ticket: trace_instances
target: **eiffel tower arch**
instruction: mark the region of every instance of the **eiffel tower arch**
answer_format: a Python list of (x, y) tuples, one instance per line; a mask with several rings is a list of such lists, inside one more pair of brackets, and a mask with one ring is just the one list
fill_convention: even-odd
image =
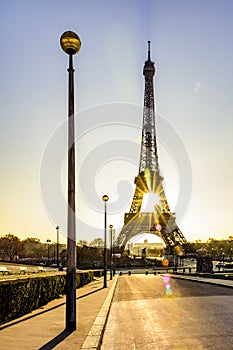
[[(155, 68), (150, 56), (150, 41), (148, 41), (148, 57), (143, 69), (143, 74), (145, 77), (145, 89), (144, 98), (143, 119), (141, 145), (141, 149), (139, 165), (139, 172), (134, 181), (136, 186), (132, 202), (129, 213), (125, 213), (124, 220), (124, 224), (114, 244), (119, 251), (123, 251), (128, 241), (133, 237), (139, 234), (146, 233), (151, 233), (156, 235), (164, 241), (167, 253), (173, 252), (175, 247), (179, 246), (183, 246), (188, 243), (176, 223), (176, 219), (175, 214), (170, 211), (169, 207), (163, 187), (163, 178), (160, 173), (158, 158), (156, 135), (154, 93), (153, 78), (155, 74)], [(142, 205), (146, 196), (148, 198), (148, 202), (152, 202), (153, 209), (149, 211), (143, 210)]]

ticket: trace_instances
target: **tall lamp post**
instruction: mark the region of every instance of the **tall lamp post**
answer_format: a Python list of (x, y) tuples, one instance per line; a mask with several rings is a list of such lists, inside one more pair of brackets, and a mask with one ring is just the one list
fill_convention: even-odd
[(113, 225), (109, 225), (110, 231), (110, 280), (112, 280), (112, 274), (113, 276), (112, 269), (112, 233)]
[(61, 46), (64, 52), (69, 55), (68, 79), (68, 200), (67, 245), (67, 254), (66, 295), (66, 330), (72, 331), (76, 329), (76, 231), (75, 208), (75, 149), (74, 144), (75, 140), (74, 133), (74, 80), (73, 55), (78, 53), (81, 47), (81, 41), (77, 34), (71, 31), (66, 31), (61, 35), (60, 42)]
[(56, 258), (56, 254), (55, 250), (56, 244), (54, 241), (53, 246), (53, 264), (55, 264)]
[(49, 245), (51, 242), (51, 240), (49, 239), (47, 239), (48, 249), (48, 267), (49, 265), (49, 261), (50, 257), (49, 250)]
[(56, 227), (57, 235), (57, 255), (56, 253), (57, 257), (57, 268), (59, 268), (59, 226)]
[(102, 199), (104, 202), (104, 206), (105, 210), (104, 213), (104, 283), (103, 287), (106, 288), (107, 286), (107, 258), (106, 243), (107, 225), (107, 206), (106, 204), (109, 199), (110, 198), (106, 195), (103, 195)]
[(112, 252), (113, 254), (113, 276), (115, 276), (115, 230), (114, 228), (112, 233), (113, 239)]

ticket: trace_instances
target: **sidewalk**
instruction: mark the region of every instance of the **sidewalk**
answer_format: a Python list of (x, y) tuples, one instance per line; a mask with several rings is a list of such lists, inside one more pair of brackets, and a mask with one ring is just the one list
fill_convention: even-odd
[(182, 279), (191, 280), (200, 282), (213, 284), (216, 285), (221, 285), (225, 287), (233, 288), (233, 280), (229, 280), (217, 278), (213, 278), (197, 276), (192, 276), (192, 274), (188, 275), (179, 275), (173, 274), (171, 275), (173, 278)]
[[(61, 350), (71, 350), (88, 349), (89, 345), (94, 349), (93, 340), (96, 345), (101, 339), (112, 299), (118, 276), (115, 276), (112, 281), (107, 281), (108, 288), (103, 288), (103, 278), (93, 282), (77, 290), (77, 330), (71, 333), (64, 330), (65, 326), (65, 297), (53, 301), (42, 308), (0, 327), (0, 350), (48, 350), (52, 349)], [(82, 346), (85, 341), (84, 348)], [(90, 337), (90, 331), (92, 336)]]

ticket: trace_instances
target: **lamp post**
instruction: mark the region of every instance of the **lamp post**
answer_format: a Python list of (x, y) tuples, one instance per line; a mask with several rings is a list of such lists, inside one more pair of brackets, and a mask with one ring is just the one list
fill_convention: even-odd
[(55, 266), (56, 257), (55, 246), (56, 248), (56, 244), (54, 241), (53, 246), (53, 263)]
[(112, 280), (113, 273), (112, 270), (112, 233), (113, 225), (109, 225), (110, 231), (110, 280)]
[(115, 230), (114, 228), (112, 234), (113, 242), (112, 246), (113, 260), (113, 276), (115, 276)]
[(49, 239), (47, 239), (48, 249), (48, 267), (49, 265), (49, 257), (50, 259), (49, 252), (49, 245), (51, 242), (51, 240)]
[(57, 268), (59, 268), (59, 226), (56, 227), (57, 235)]
[(74, 80), (73, 55), (78, 53), (81, 47), (81, 41), (77, 34), (71, 31), (65, 31), (60, 38), (60, 43), (63, 51), (69, 55), (68, 79), (68, 201), (67, 234), (67, 254), (66, 295), (66, 330), (72, 331), (76, 329), (76, 231), (75, 208), (75, 149), (74, 144), (75, 140), (74, 133)]
[(109, 199), (110, 198), (106, 195), (103, 195), (102, 199), (104, 202), (104, 207), (105, 211), (104, 212), (104, 283), (103, 287), (106, 288), (107, 286), (107, 259), (106, 242), (107, 224), (107, 206), (106, 204)]

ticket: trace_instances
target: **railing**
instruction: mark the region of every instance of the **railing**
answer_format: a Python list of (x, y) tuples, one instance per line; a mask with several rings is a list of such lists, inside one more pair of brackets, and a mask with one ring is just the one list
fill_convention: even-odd
[(116, 269), (116, 273), (119, 273), (120, 275), (125, 274), (131, 275), (132, 274), (140, 274), (145, 273), (146, 275), (150, 274), (154, 274), (154, 275), (158, 274), (169, 273), (174, 273), (172, 274), (179, 273), (192, 273), (196, 272), (196, 267), (161, 267), (157, 268), (152, 268), (154, 269), (148, 268), (128, 268)]

